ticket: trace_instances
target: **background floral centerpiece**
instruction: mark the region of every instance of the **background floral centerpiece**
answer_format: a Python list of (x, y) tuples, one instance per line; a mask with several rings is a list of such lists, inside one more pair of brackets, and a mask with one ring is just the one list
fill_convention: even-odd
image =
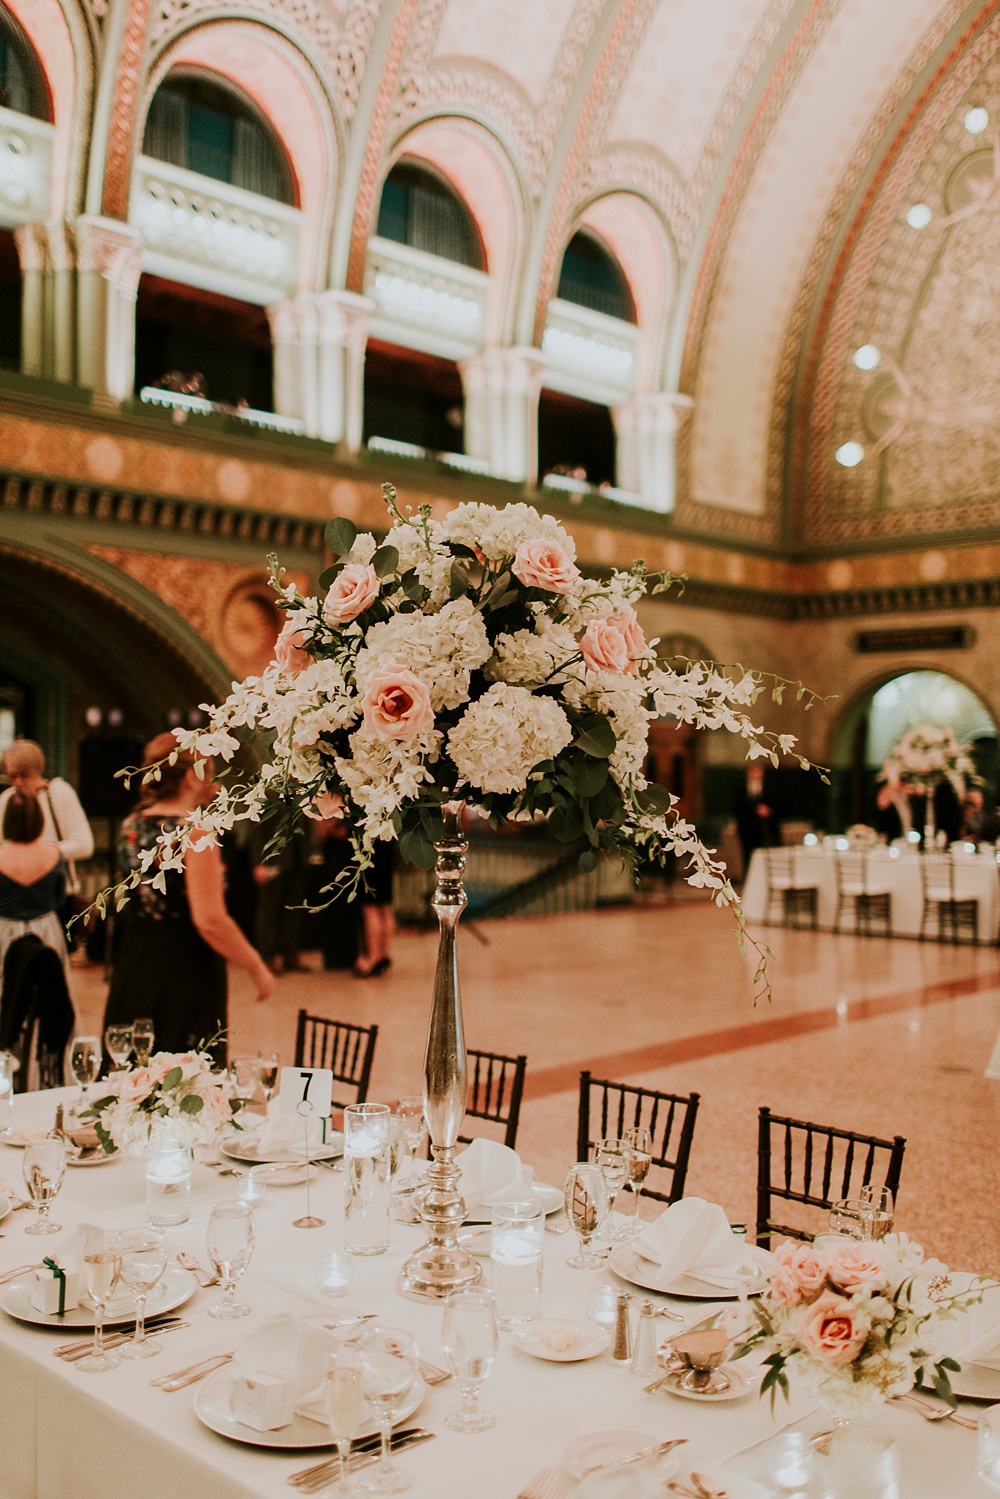
[(880, 778), (892, 787), (909, 786), (929, 794), (944, 779), (949, 779), (960, 801), (964, 795), (968, 782), (977, 782), (970, 744), (959, 742), (953, 729), (925, 725), (907, 731), (883, 762)]
[(221, 1126), (231, 1121), (230, 1090), (224, 1074), (212, 1073), (213, 1059), (206, 1049), (177, 1054), (164, 1052), (153, 1054), (147, 1066), (118, 1069), (102, 1081), (103, 1095), (92, 1102), (84, 1117), (91, 1119), (106, 1154), (118, 1149), (137, 1155), (145, 1154), (155, 1131), (167, 1125), (189, 1148), (212, 1142)]
[(850, 1419), (895, 1394), (903, 1394), (922, 1378), (953, 1406), (949, 1375), (961, 1366), (940, 1353), (941, 1325), (981, 1298), (981, 1289), (951, 1295), (947, 1268), (940, 1261), (924, 1259), (923, 1249), (902, 1234), (891, 1234), (879, 1242), (845, 1241), (821, 1248), (787, 1239), (774, 1251), (767, 1288), (753, 1306), (756, 1325), (737, 1352), (737, 1358), (757, 1348), (766, 1351), (761, 1393), (789, 1392), (789, 1376), (800, 1378), (808, 1391), (837, 1416)]

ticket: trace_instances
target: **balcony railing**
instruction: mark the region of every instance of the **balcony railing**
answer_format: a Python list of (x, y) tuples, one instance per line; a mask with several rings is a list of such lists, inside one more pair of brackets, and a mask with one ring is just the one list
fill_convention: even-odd
[(250, 425), (273, 431), (295, 435), (302, 435), (305, 424), (300, 420), (254, 409), (247, 406), (234, 406), (226, 403), (214, 402), (200, 397), (157, 387), (143, 386), (140, 392), (140, 399), (143, 403), (172, 409), (177, 412), (205, 415), (222, 415), (236, 418)]
[(294, 293), (297, 284), (298, 248), (301, 212), (297, 209), (172, 165), (140, 156), (134, 170), (130, 220), (139, 228), (144, 254), (144, 269), (238, 297), (263, 303)]
[(364, 292), (377, 303), (371, 330), (374, 335), (402, 345), (451, 358), (462, 358), (483, 346), (488, 276), (484, 273), (395, 242), (373, 237), (369, 242)]
[(545, 384), (583, 398), (609, 402), (619, 400), (633, 390), (637, 329), (631, 324), (572, 303), (553, 298), (549, 303), (542, 347), (548, 362)]
[(0, 107), (0, 226), (11, 227), (27, 222), (45, 222), (52, 215), (52, 147), (54, 128), (51, 124)]

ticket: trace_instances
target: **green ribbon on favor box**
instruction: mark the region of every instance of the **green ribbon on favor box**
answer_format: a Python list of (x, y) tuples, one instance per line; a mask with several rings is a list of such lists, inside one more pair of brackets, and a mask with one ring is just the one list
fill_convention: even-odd
[(65, 1312), (66, 1272), (54, 1259), (47, 1257), (43, 1261), (43, 1265), (50, 1269), (59, 1282), (59, 1302), (57, 1315), (63, 1316)]

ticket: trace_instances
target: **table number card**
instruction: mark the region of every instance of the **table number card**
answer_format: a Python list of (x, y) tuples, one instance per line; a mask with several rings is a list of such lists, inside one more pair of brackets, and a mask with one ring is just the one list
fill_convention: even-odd
[(332, 1105), (333, 1073), (328, 1069), (301, 1067), (282, 1067), (280, 1073), (280, 1092), (278, 1098), (279, 1112), (287, 1114), (295, 1114), (304, 1119), (329, 1117)]

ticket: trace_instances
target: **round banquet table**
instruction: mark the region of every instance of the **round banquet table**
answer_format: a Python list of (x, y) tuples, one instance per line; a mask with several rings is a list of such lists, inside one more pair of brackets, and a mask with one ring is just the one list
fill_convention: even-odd
[[(84, 1373), (51, 1352), (66, 1336), (0, 1316), (0, 1494), (6, 1499), (156, 1499), (249, 1499), (253, 1496), (295, 1496), (287, 1475), (324, 1457), (326, 1452), (274, 1452), (230, 1442), (203, 1427), (193, 1409), (197, 1385), (171, 1395), (150, 1387), (150, 1379), (239, 1346), (263, 1319), (281, 1312), (316, 1311), (312, 1282), (317, 1257), (343, 1244), (341, 1173), (320, 1169), (313, 1184), (313, 1208), (328, 1224), (319, 1230), (296, 1230), (291, 1221), (304, 1211), (304, 1187), (272, 1188), (257, 1214), (257, 1248), (239, 1292), (253, 1313), (241, 1323), (219, 1323), (206, 1314), (219, 1289), (197, 1290), (182, 1312), (190, 1327), (164, 1337), (161, 1355), (98, 1375)], [(498, 1360), (483, 1389), (482, 1404), (498, 1417), (493, 1431), (472, 1436), (452, 1433), (442, 1418), (460, 1400), (456, 1381), (432, 1387), (411, 1423), (432, 1429), (438, 1437), (396, 1459), (413, 1475), (412, 1499), (514, 1499), (543, 1465), (555, 1465), (567, 1443), (588, 1432), (616, 1427), (650, 1434), (652, 1440), (684, 1436), (682, 1479), (692, 1466), (710, 1473), (734, 1499), (759, 1499), (771, 1491), (756, 1481), (763, 1476), (762, 1442), (792, 1422), (810, 1433), (830, 1425), (801, 1395), (777, 1404), (775, 1420), (757, 1394), (712, 1407), (641, 1389), (644, 1382), (606, 1356), (575, 1364), (546, 1363), (521, 1353), (503, 1333)], [(0, 1273), (57, 1252), (79, 1221), (124, 1228), (144, 1222), (144, 1164), (124, 1156), (98, 1168), (69, 1168), (52, 1215), (66, 1230), (43, 1239), (24, 1236), (34, 1211), (17, 1211), (0, 1222)], [(933, 1425), (895, 1406), (878, 1414), (879, 1425), (897, 1443), (903, 1470), (902, 1499), (965, 1499), (997, 1492), (976, 1477), (976, 1434), (946, 1421)], [(355, 1260), (356, 1282), (347, 1300), (413, 1332), (423, 1357), (443, 1365), (440, 1307), (401, 1299), (393, 1289), (401, 1262), (421, 1238), (419, 1230), (392, 1223), (392, 1247), (384, 1256)], [(576, 1243), (571, 1233), (545, 1236), (545, 1315), (585, 1317), (588, 1298), (599, 1282), (596, 1273), (569, 1270), (564, 1263)], [(188, 1249), (205, 1264), (205, 1224), (212, 1203), (228, 1196), (231, 1182), (203, 1165), (195, 1165), (191, 1222), (168, 1231), (172, 1249)], [(41, 1127), (50, 1123), (55, 1103), (76, 1093), (67, 1089), (19, 1096), (15, 1104), (15, 1127)], [(1, 1146), (0, 1182), (21, 1196), (21, 1151)], [(673, 1303), (696, 1321), (709, 1309), (703, 1304)]]

